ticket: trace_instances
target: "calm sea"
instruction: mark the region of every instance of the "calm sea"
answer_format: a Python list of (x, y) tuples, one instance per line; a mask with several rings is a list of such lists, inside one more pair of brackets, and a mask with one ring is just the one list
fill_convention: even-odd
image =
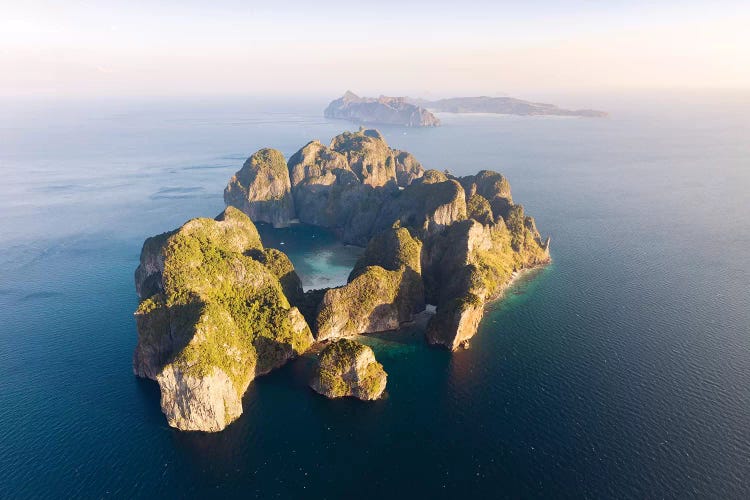
[[(515, 198), (536, 218), (541, 232), (552, 237), (553, 265), (519, 282), (501, 302), (493, 304), (469, 350), (452, 354), (425, 346), (417, 329), (368, 339), (389, 375), (386, 399), (373, 403), (324, 400), (305, 387), (309, 361), (303, 359), (253, 383), (244, 400), (244, 416), (219, 435), (181, 433), (168, 427), (160, 411), (158, 385), (132, 376), (131, 357), (136, 342), (133, 276), (143, 239), (197, 216), (214, 216), (223, 209), (222, 188), (251, 152), (268, 145), (289, 155), (313, 137), (325, 141), (353, 125), (321, 118), (325, 101), (272, 102), (249, 99), (197, 100), (2, 101), (0, 120), (0, 497), (109, 497), (468, 498), (586, 497), (591, 498), (747, 498), (750, 494), (750, 118), (750, 95), (650, 95), (604, 96), (580, 104), (611, 110), (611, 119), (530, 118), (501, 116), (442, 116), (444, 127), (426, 130), (381, 129), (392, 146), (412, 151), (426, 166), (465, 175), (489, 167), (509, 177)], [(289, 253), (308, 288), (342, 284), (359, 250), (340, 246), (330, 234), (307, 226), (284, 231), (263, 230), (266, 242)]]

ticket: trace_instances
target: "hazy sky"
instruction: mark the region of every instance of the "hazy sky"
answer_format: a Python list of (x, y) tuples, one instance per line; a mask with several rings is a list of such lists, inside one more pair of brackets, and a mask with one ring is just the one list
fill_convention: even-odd
[(750, 0), (656, 1), (582, 0), (470, 1), (304, 1), (268, 0), (262, 1), (80, 1), (0, 0), (0, 95), (179, 95), (202, 94), (338, 94), (349, 88), (363, 94), (429, 95), (523, 93), (552, 91), (635, 88), (715, 88), (750, 89)]

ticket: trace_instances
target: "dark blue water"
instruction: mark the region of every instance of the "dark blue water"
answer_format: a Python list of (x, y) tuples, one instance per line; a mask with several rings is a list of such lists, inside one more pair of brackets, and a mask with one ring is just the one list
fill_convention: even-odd
[[(320, 102), (198, 101), (2, 102), (0, 127), (0, 497), (246, 496), (251, 497), (586, 497), (747, 498), (750, 491), (750, 118), (749, 96), (618, 96), (588, 105), (613, 111), (608, 120), (444, 115), (444, 127), (432, 130), (382, 129), (391, 145), (412, 151), (426, 166), (466, 174), (487, 167), (508, 175), (515, 199), (536, 217), (541, 232), (552, 236), (553, 265), (522, 280), (489, 312), (470, 350), (452, 354), (425, 346), (417, 329), (368, 339), (389, 374), (387, 398), (374, 403), (325, 400), (306, 388), (307, 359), (253, 382), (244, 400), (244, 416), (220, 435), (183, 434), (168, 427), (160, 411), (157, 385), (132, 376), (131, 359), (135, 341), (133, 273), (143, 239), (197, 216), (213, 216), (222, 209), (221, 189), (246, 157), (260, 146), (278, 147), (288, 156), (311, 138), (326, 140), (350, 125), (320, 118)], [(318, 229), (298, 228), (282, 232), (263, 231), (268, 243), (289, 253), (309, 288), (343, 282), (358, 253)]]

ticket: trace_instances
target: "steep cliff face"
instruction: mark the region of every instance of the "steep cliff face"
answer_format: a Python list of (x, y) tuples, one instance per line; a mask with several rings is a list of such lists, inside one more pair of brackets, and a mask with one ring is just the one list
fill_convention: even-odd
[(381, 187), (396, 181), (396, 160), (394, 152), (387, 144), (381, 134), (374, 130), (361, 129), (357, 132), (345, 132), (333, 138), (330, 148), (346, 157), (349, 166), (363, 184), (375, 187)]
[(143, 245), (140, 257), (140, 263), (135, 272), (135, 282), (136, 292), (140, 299), (144, 299), (163, 291), (161, 280), (161, 276), (164, 266), (164, 257), (162, 251), (164, 245), (166, 241), (175, 231), (160, 234), (146, 239)]
[(291, 193), (291, 186), (288, 169), (282, 153), (273, 149), (265, 148), (256, 152), (245, 162), (243, 166), (230, 180), (224, 192), (225, 204), (237, 207), (249, 216), (253, 221), (271, 223), (275, 227), (287, 226), (295, 214), (294, 203)]
[(398, 186), (403, 188), (411, 184), (417, 179), (421, 178), (424, 174), (424, 169), (420, 162), (410, 153), (406, 152), (406, 151), (394, 150), (396, 163), (396, 174)]
[(360, 274), (367, 266), (379, 266), (385, 269), (394, 271), (403, 268), (408, 268), (420, 275), (421, 271), (421, 262), (422, 242), (411, 234), (408, 229), (401, 227), (392, 227), (381, 232), (371, 239), (362, 255), (358, 260), (349, 276), (349, 283)]
[(347, 286), (326, 290), (318, 307), (315, 323), (316, 340), (322, 340), (397, 329), (401, 324), (413, 320), (413, 315), (425, 309), (424, 290), (421, 274), (421, 259), (422, 243), (405, 228), (392, 228), (382, 232), (371, 239), (365, 251), (350, 274)]
[(342, 337), (349, 337), (359, 334), (395, 330), (403, 323), (411, 320), (414, 307), (412, 283), (409, 279), (404, 279), (405, 269), (389, 271), (379, 266), (370, 266), (363, 269), (360, 274), (345, 286), (330, 289), (326, 291), (319, 306), (316, 319), (316, 339), (319, 341)]
[(253, 378), (284, 364), (287, 360), (304, 352), (313, 342), (311, 332), (298, 310), (289, 304), (283, 288), (297, 293), (299, 280), (285, 255), (263, 249), (254, 225), (246, 215), (229, 206), (217, 219), (192, 219), (166, 239), (162, 247), (161, 292), (144, 300), (136, 312), (138, 343), (134, 356), (134, 371), (136, 375), (155, 379), (160, 385), (163, 410), (170, 425), (183, 430), (217, 431), (222, 429), (242, 413), (241, 398)]
[(331, 342), (320, 354), (313, 379), (310, 384), (315, 391), (329, 398), (345, 397), (350, 396), (365, 400), (371, 400), (378, 399), (385, 390), (387, 382), (387, 376), (381, 364), (377, 362), (371, 348), (362, 344), (346, 339)]
[(437, 312), (428, 325), (426, 336), (430, 343), (444, 346), (454, 350), (467, 343), (475, 333), (482, 317), (485, 302), (498, 296), (508, 284), (516, 272), (550, 262), (548, 248), (530, 228), (532, 220), (526, 223), (521, 206), (512, 206), (512, 223), (507, 227), (501, 217), (497, 223), (484, 224), (474, 219), (455, 223), (443, 232), (433, 235), (425, 241), (422, 257), (423, 275), (427, 300), (437, 305)]
[(467, 203), (473, 195), (479, 195), (489, 202), (494, 219), (500, 217), (506, 218), (509, 210), (513, 203), (511, 192), (510, 185), (506, 178), (497, 172), (483, 170), (475, 175), (465, 176), (457, 179), (462, 185), (467, 196)]
[(397, 125), (409, 127), (427, 127), (438, 126), (441, 121), (430, 112), (421, 106), (408, 103), (405, 98), (382, 96), (378, 98), (368, 98), (360, 97), (348, 90), (342, 97), (331, 102), (324, 112), (324, 117), (331, 118), (344, 119), (362, 124), (378, 124)]
[(349, 184), (359, 181), (351, 170), (346, 157), (337, 151), (331, 149), (316, 140), (310, 142), (289, 158), (288, 167), (292, 187), (303, 185), (331, 185), (337, 183)]
[(423, 238), (432, 233), (439, 232), (455, 222), (466, 219), (466, 201), (463, 189), (456, 180), (446, 180), (442, 182), (415, 182), (396, 194), (388, 203), (383, 204), (379, 218), (380, 222), (378, 230), (382, 230), (398, 221), (401, 226), (412, 228)]

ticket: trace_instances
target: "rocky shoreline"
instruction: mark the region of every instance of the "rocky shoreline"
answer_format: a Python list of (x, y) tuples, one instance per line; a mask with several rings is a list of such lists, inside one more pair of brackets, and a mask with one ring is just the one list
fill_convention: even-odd
[[(436, 307), (425, 328), (426, 342), (453, 350), (465, 347), (478, 328), (487, 303), (500, 296), (521, 271), (549, 263), (549, 237), (543, 242), (534, 221), (512, 198), (508, 182), (501, 174), (486, 170), (463, 178), (424, 168), (410, 153), (390, 148), (379, 131), (362, 129), (337, 135), (328, 146), (313, 140), (286, 161), (280, 152), (267, 148), (254, 153), (230, 180), (225, 191), (226, 210), (215, 219), (193, 219), (177, 229), (145, 240), (135, 280), (141, 303), (136, 313), (138, 341), (133, 360), (134, 374), (158, 381), (162, 395), (162, 408), (170, 425), (182, 430), (219, 431), (242, 414), (241, 397), (253, 379), (280, 366), (319, 343), (341, 346), (333, 357), (324, 347), (319, 355), (328, 384), (312, 383), (324, 395), (373, 399), (383, 391), (368, 351), (355, 342), (339, 344), (340, 339), (396, 329), (410, 323), (429, 306)], [(291, 262), (283, 252), (264, 247), (253, 221), (285, 226), (296, 221), (332, 229), (344, 243), (366, 247), (344, 286), (305, 292)]]

